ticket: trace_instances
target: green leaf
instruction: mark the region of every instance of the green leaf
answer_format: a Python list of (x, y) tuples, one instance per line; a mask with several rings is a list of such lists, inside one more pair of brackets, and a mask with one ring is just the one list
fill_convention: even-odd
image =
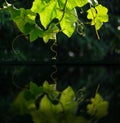
[(44, 11), (45, 7), (49, 5), (49, 2), (52, 0), (34, 0), (33, 4), (32, 5), (31, 10), (36, 13), (42, 13), (40, 12)]
[(25, 10), (24, 8), (16, 9), (15, 9), (11, 7), (10, 11), (11, 13), (11, 18), (16, 24), (20, 31), (24, 33), (24, 34), (28, 34), (32, 29), (33, 25), (35, 24), (35, 20), (36, 14), (34, 13), (30, 10)]
[(55, 90), (54, 86), (55, 88), (55, 84), (50, 84), (46, 81), (44, 81), (43, 85), (44, 91), (49, 93), (49, 91), (54, 90)]
[[(66, 9), (72, 10), (73, 9), (76, 7), (82, 7), (88, 3), (88, 0), (67, 0), (67, 3)], [(63, 8), (66, 1), (66, 0), (58, 0), (59, 7), (62, 8)]]
[(75, 23), (77, 22), (76, 11), (75, 10), (71, 10), (73, 11), (66, 12), (63, 18), (60, 23), (61, 28), (63, 33), (67, 35), (69, 37), (71, 37), (76, 27)]
[(99, 20), (102, 22), (108, 22), (108, 17), (107, 12), (108, 14), (108, 9), (105, 7), (101, 5), (99, 5), (95, 7), (97, 11)]
[(95, 25), (96, 30), (99, 30), (101, 27), (103, 23), (104, 22), (108, 22), (108, 13), (107, 15), (108, 9), (107, 8), (99, 4), (94, 8), (92, 7), (87, 11), (88, 13), (87, 18), (92, 20), (91, 25)]
[[(4, 7), (7, 7), (3, 10), (9, 11), (11, 14), (11, 19), (14, 21), (21, 32), (26, 35), (29, 34), (30, 40), (31, 42), (35, 40), (40, 37), (43, 38), (44, 42), (47, 43), (49, 39), (56, 39), (56, 35), (59, 31), (58, 25), (63, 33), (69, 37), (71, 37), (74, 32), (75, 28), (76, 28), (76, 24), (78, 20), (76, 9), (76, 7), (82, 7), (86, 5), (88, 2), (94, 7), (92, 7), (87, 11), (88, 13), (87, 18), (90, 19), (91, 19), (91, 25), (94, 25), (97, 31), (98, 30), (101, 28), (101, 27), (103, 23), (108, 21), (108, 14), (107, 16), (108, 9), (100, 4), (98, 4), (97, 0), (34, 0), (32, 5), (31, 9), (26, 9), (22, 8), (18, 9), (11, 5), (9, 6), (5, 5)], [(39, 14), (41, 27), (39, 27), (36, 23), (36, 15)], [(55, 19), (59, 20), (58, 21), (55, 25), (51, 22)], [(40, 28), (42, 27), (46, 28), (44, 29)]]
[(76, 3), (78, 7), (82, 7), (88, 3), (88, 0), (75, 0)]
[(53, 118), (55, 113), (56, 114), (63, 111), (63, 110), (60, 104), (56, 105), (52, 104), (51, 102), (46, 95), (42, 98), (42, 99), (40, 103), (40, 111), (44, 112), (47, 116), (52, 116)]
[(24, 96), (25, 92), (25, 90), (23, 91), (21, 91), (18, 95), (14, 101), (11, 105), (12, 110), (19, 113), (19, 114), (23, 114), (28, 113), (31, 111), (35, 110), (36, 108), (35, 103), (34, 105), (34, 100), (26, 100)]
[(33, 42), (35, 40), (39, 37), (43, 37), (44, 33), (42, 29), (36, 24), (30, 33), (30, 41)]
[(72, 88), (71, 87), (67, 87), (62, 93), (61, 96), (60, 101), (62, 104), (64, 108), (64, 110), (68, 112), (69, 113), (73, 113), (77, 106), (77, 102), (74, 100), (75, 96), (75, 94)]
[(56, 13), (57, 8), (56, 10), (57, 2), (56, 0), (52, 0), (48, 2), (43, 2), (43, 0), (38, 0), (40, 1), (36, 0), (35, 0), (31, 9), (32, 11), (38, 13), (40, 16), (40, 20), (42, 24), (46, 29), (48, 25), (56, 16), (57, 12)]
[(30, 92), (36, 97), (42, 95), (43, 93), (44, 92), (42, 87), (40, 87), (34, 83), (32, 82), (30, 82)]
[(55, 89), (56, 85), (54, 84), (50, 84), (50, 86), (46, 80), (43, 85), (44, 92), (46, 93), (49, 99), (53, 104), (57, 104), (59, 101), (59, 99), (60, 93)]
[(107, 115), (108, 113), (108, 102), (103, 100), (103, 99), (100, 95), (99, 93), (96, 93), (95, 97), (91, 99), (91, 104), (88, 104), (87, 106), (87, 110), (88, 114), (92, 115), (90, 116), (95, 116), (97, 118), (101, 118)]
[(97, 14), (95, 8), (91, 7), (87, 12), (88, 12), (87, 18), (90, 19), (94, 20)]
[(23, 31), (25, 34), (29, 34), (33, 29), (35, 25), (34, 24), (26, 23), (25, 23), (23, 27)]
[(45, 43), (47, 43), (49, 39), (57, 40), (56, 39), (56, 35), (59, 31), (59, 29), (56, 25), (56, 24), (53, 23), (52, 25), (51, 23), (48, 29), (48, 31), (47, 29), (44, 33), (43, 39)]

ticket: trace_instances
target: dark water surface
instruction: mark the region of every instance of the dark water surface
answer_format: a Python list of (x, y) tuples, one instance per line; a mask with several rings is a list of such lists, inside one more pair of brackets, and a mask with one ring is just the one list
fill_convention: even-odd
[[(0, 68), (0, 123), (73, 123), (71, 122), (78, 123), (119, 123), (120, 97), (120, 67), (116, 66), (95, 66), (63, 65), (39, 65), (33, 66), (11, 65), (2, 65)], [(91, 98), (95, 99), (93, 102), (97, 100), (93, 107), (93, 109), (88, 109), (91, 103)], [(74, 96), (72, 101), (68, 101), (70, 96)], [(57, 107), (57, 105), (60, 105), (60, 98), (61, 102), (62, 108)], [(41, 87), (44, 91), (44, 93), (41, 92)], [(20, 98), (20, 93), (24, 94)], [(24, 97), (27, 101), (22, 101)], [(62, 94), (65, 95), (62, 100)], [(15, 100), (18, 99), (16, 104)], [(75, 107), (74, 104), (78, 104)], [(89, 112), (88, 110), (93, 110)], [(46, 101), (45, 99), (49, 99)], [(107, 114), (104, 112), (108, 112)], [(54, 89), (53, 87), (54, 84)]]

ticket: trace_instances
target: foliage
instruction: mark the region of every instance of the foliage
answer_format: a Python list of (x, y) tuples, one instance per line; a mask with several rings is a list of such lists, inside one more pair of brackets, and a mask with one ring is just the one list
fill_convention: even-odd
[[(78, 101), (74, 100), (75, 96), (75, 94), (72, 88), (69, 86), (61, 92), (57, 91), (55, 87), (57, 85), (53, 84), (48, 84), (48, 82), (46, 80), (43, 84), (43, 86), (38, 87), (35, 83), (31, 82), (30, 81), (30, 85), (29, 89), (26, 89), (20, 92), (15, 100), (12, 105), (12, 109), (17, 112), (21, 114), (29, 114), (31, 115), (34, 122), (35, 123), (48, 123), (46, 122), (53, 123), (60, 123), (58, 122), (64, 123), (68, 123), (72, 122), (79, 123), (77, 122), (83, 123), (87, 123), (89, 122), (88, 119), (81, 115), (77, 116), (74, 113), (78, 106)], [(108, 102), (107, 101), (103, 101), (101, 96), (97, 93), (94, 100), (93, 98), (92, 100), (92, 104), (85, 105), (89, 108), (87, 109), (88, 114), (97, 116), (97, 118), (101, 118), (105, 116), (107, 113), (108, 106)], [(104, 108), (105, 109), (101, 110), (101, 106), (103, 106), (104, 104)]]
[[(29, 36), (31, 42), (37, 39), (38, 37), (43, 38), (44, 42), (48, 42), (49, 39), (55, 39), (56, 41), (56, 34), (57, 36), (58, 32), (62, 32), (69, 37), (71, 37), (75, 30), (77, 26), (77, 23), (79, 23), (78, 14), (77, 16), (76, 7), (82, 8), (88, 4), (91, 6), (92, 6), (88, 11), (88, 19), (92, 19), (92, 20), (91, 24), (94, 25), (96, 30), (100, 29), (100, 26), (101, 28), (103, 22), (107, 22), (108, 21), (107, 8), (103, 6), (96, 1), (92, 0), (92, 2), (87, 0), (74, 0), (76, 1), (70, 0), (43, 0), (34, 0), (32, 5), (30, 9), (21, 8), (17, 8), (13, 5), (15, 4), (10, 4), (6, 2), (3, 4), (3, 8), (11, 14), (11, 18), (16, 24), (20, 31), (24, 34)], [(40, 18), (39, 20), (39, 24), (36, 23), (36, 19), (37, 15), (38, 14)], [(91, 11), (92, 9), (92, 13)]]
[(92, 19), (91, 25), (95, 25), (96, 30), (99, 30), (101, 27), (103, 23), (104, 22), (108, 22), (108, 17), (107, 12), (108, 12), (107, 8), (106, 8), (101, 5), (96, 6), (95, 8), (91, 7), (87, 12), (88, 12), (88, 16), (87, 17), (88, 19)]
[(100, 118), (106, 116), (106, 114), (108, 114), (107, 110), (108, 108), (108, 102), (103, 100), (100, 94), (98, 93), (96, 93), (95, 97), (91, 99), (91, 104), (88, 104), (87, 109), (88, 109), (88, 113), (91, 115), (97, 117), (95, 118)]

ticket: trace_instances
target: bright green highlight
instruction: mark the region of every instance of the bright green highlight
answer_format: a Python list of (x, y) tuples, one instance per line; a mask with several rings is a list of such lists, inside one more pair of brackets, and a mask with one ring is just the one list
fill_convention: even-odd
[(99, 6), (98, 4), (95, 8), (91, 7), (87, 12), (88, 12), (87, 18), (92, 20), (91, 25), (95, 25), (96, 30), (99, 30), (101, 27), (103, 23), (104, 22), (108, 22), (108, 16), (107, 12), (108, 14), (108, 9), (105, 7), (99, 4)]
[[(18, 9), (11, 5), (12, 6), (7, 6), (7, 2), (5, 10), (10, 12), (11, 16), (11, 18), (16, 24), (18, 28), (24, 35), (28, 35), (31, 43), (32, 42), (34, 41), (38, 38), (43, 38), (43, 39), (46, 44), (49, 40), (50, 39), (56, 40), (56, 36), (59, 32), (63, 32), (66, 36), (71, 37), (77, 27), (76, 27), (79, 20), (78, 15), (76, 11), (76, 7), (82, 8), (88, 4), (92, 5), (91, 6), (89, 10), (87, 11), (88, 13), (87, 18), (92, 20), (90, 25), (94, 25), (96, 30), (99, 30), (104, 22), (108, 22), (108, 13), (107, 15), (108, 9), (97, 2), (97, 0), (34, 0), (31, 8), (30, 9), (26, 9), (22, 8)], [(36, 23), (36, 18), (37, 14), (39, 15), (40, 19), (39, 18), (40, 24)], [(55, 19), (59, 20), (56, 22), (52, 21)]]

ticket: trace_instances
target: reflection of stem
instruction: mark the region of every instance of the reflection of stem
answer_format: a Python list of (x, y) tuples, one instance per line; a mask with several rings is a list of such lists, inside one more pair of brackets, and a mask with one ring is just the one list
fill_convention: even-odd
[(97, 92), (98, 94), (99, 87), (100, 89), (100, 84), (98, 84), (95, 95)]
[(52, 72), (50, 76), (53, 81), (55, 84), (55, 91), (56, 89), (56, 83), (57, 85), (56, 78), (54, 76), (57, 71), (57, 69), (56, 65), (52, 65), (52, 66), (55, 70)]

